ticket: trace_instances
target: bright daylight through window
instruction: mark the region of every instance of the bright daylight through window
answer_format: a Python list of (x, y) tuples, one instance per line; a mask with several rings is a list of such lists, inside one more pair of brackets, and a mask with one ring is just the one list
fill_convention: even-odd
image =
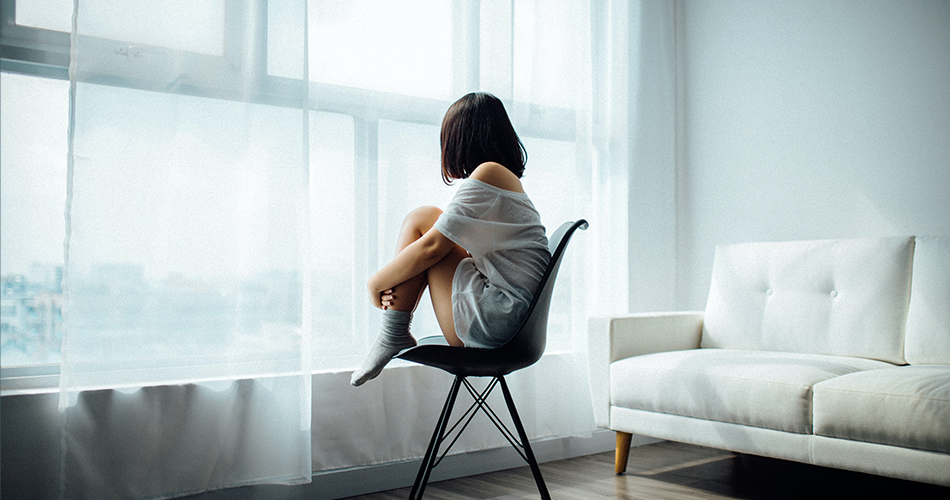
[[(128, 348), (164, 352), (151, 338), (180, 338), (177, 349), (195, 342), (219, 342), (212, 351), (243, 355), (277, 329), (293, 342), (292, 330), (311, 329), (314, 370), (354, 367), (379, 321), (364, 303), (368, 275), (391, 258), (397, 226), (408, 211), (420, 205), (446, 205), (457, 186), (444, 187), (439, 176), (439, 126), (447, 105), (469, 90), (484, 90), (502, 97), (529, 152), (525, 184), (549, 229), (579, 216), (590, 191), (590, 178), (576, 160), (574, 69), (557, 58), (584, 48), (570, 38), (573, 11), (526, 0), (309, 1), (306, 14), (301, 3), (264, 1), (240, 16), (223, 0), (165, 2), (102, 0), (87, 2), (78, 21), (108, 77), (80, 82), (78, 107), (99, 97), (106, 106), (85, 104), (86, 133), (74, 143), (96, 153), (94, 165), (77, 149), (75, 188), (79, 201), (71, 207), (92, 222), (72, 231), (72, 247), (90, 258), (71, 260), (66, 280), (78, 322), (71, 327), (102, 330), (107, 338), (141, 338)], [(63, 291), (69, 101), (70, 0), (3, 0), (2, 150), (2, 360), (3, 367), (59, 363), (63, 331)], [(298, 174), (280, 169), (299, 160), (278, 157), (293, 149), (310, 152), (302, 161), (309, 181), (309, 229), (287, 224), (300, 208), (280, 191), (295, 182)], [(548, 351), (571, 347), (573, 280), (563, 278), (559, 290)], [(303, 101), (308, 109), (307, 141), (300, 145), (300, 135), (271, 133), (274, 124), (295, 124)], [(163, 58), (195, 65), (185, 81), (163, 82)], [(245, 121), (250, 137), (227, 137), (222, 121)], [(439, 331), (428, 308), (414, 322), (419, 332)], [(309, 23), (307, 48), (296, 36), (303, 15)], [(300, 257), (296, 243), (310, 230), (309, 255)], [(244, 39), (233, 26), (259, 22)], [(271, 174), (255, 171), (257, 158), (274, 166)], [(573, 204), (564, 202), (564, 186), (572, 186)], [(110, 12), (128, 13), (119, 22)], [(541, 24), (565, 29), (534, 29)]]
[(68, 82), (2, 72), (0, 80), (0, 186), (3, 190), (0, 199), (0, 273), (2, 284), (0, 296), (0, 363), (4, 366), (59, 363), (62, 338), (62, 305), (63, 241), (65, 233), (64, 211), (66, 188), (66, 134), (68, 110)]

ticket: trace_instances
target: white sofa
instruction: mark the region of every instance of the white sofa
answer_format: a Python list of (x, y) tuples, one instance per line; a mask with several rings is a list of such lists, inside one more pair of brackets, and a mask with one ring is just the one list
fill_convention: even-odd
[(897, 237), (729, 245), (717, 247), (707, 305), (704, 312), (638, 314), (589, 320), (589, 366), (595, 418), (598, 426), (617, 431), (617, 473), (625, 470), (631, 433), (734, 451), (950, 486), (950, 237)]

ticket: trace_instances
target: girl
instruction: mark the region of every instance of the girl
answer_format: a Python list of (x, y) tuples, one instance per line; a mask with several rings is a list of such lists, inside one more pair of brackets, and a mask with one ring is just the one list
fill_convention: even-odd
[(396, 353), (417, 344), (409, 331), (411, 317), (424, 289), (428, 287), (435, 314), (443, 334), (450, 345), (487, 348), (499, 347), (509, 340), (522, 320), (550, 258), (546, 235), (538, 213), (519, 182), (525, 168), (525, 150), (512, 125), (501, 101), (490, 94), (472, 93), (461, 98), (449, 108), (443, 120), (440, 137), (442, 177), (446, 185), (457, 179), (466, 179), (444, 212), (434, 206), (415, 209), (405, 218), (399, 234), (396, 257), (369, 279), (370, 303), (384, 311), (381, 331), (361, 367), (352, 376), (351, 383), (356, 387), (377, 376)]

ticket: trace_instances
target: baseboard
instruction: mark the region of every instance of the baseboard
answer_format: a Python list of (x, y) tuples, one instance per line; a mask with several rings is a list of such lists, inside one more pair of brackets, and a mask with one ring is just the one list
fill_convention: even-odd
[[(411, 486), (418, 470), (421, 460), (411, 460), (370, 466), (315, 473), (310, 484), (297, 486), (259, 485), (215, 491), (189, 497), (189, 500), (234, 500), (253, 499), (280, 500), (328, 500), (389, 490)], [(492, 472), (525, 466), (524, 462), (518, 454), (509, 447), (448, 455), (432, 473), (431, 482)], [(536, 457), (540, 463), (611, 451), (615, 448), (615, 432), (599, 429), (589, 437), (568, 437), (537, 440), (531, 443)], [(660, 441), (652, 438), (634, 436), (633, 447)]]
[[(320, 495), (316, 497), (329, 499), (388, 490), (411, 486), (417, 474), (421, 460), (412, 460), (367, 467), (362, 467), (316, 474), (313, 478), (313, 484), (319, 485)], [(526, 464), (517, 453), (509, 447), (448, 455), (432, 473), (431, 482), (480, 474), (524, 466)], [(615, 445), (614, 433), (609, 431), (598, 431), (588, 438), (573, 437), (539, 440), (532, 443), (532, 448), (539, 463), (587, 455), (612, 450)], [(354, 491), (357, 484), (361, 491)]]

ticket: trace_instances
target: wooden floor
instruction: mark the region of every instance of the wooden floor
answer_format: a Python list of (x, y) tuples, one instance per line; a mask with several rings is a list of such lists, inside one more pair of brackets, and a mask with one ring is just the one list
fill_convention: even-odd
[[(874, 476), (746, 455), (736, 455), (728, 452), (671, 442), (663, 442), (636, 448), (631, 451), (627, 473), (621, 476), (613, 474), (613, 452), (541, 464), (541, 470), (552, 498), (558, 500), (623, 499), (835, 499), (865, 499), (888, 498), (923, 500), (930, 499), (950, 500), (950, 488)], [(497, 500), (538, 499), (539, 495), (530, 470), (526, 467), (430, 484), (424, 492), (427, 500), (490, 499)], [(353, 497), (347, 500), (388, 500), (408, 498), (409, 488)]]

